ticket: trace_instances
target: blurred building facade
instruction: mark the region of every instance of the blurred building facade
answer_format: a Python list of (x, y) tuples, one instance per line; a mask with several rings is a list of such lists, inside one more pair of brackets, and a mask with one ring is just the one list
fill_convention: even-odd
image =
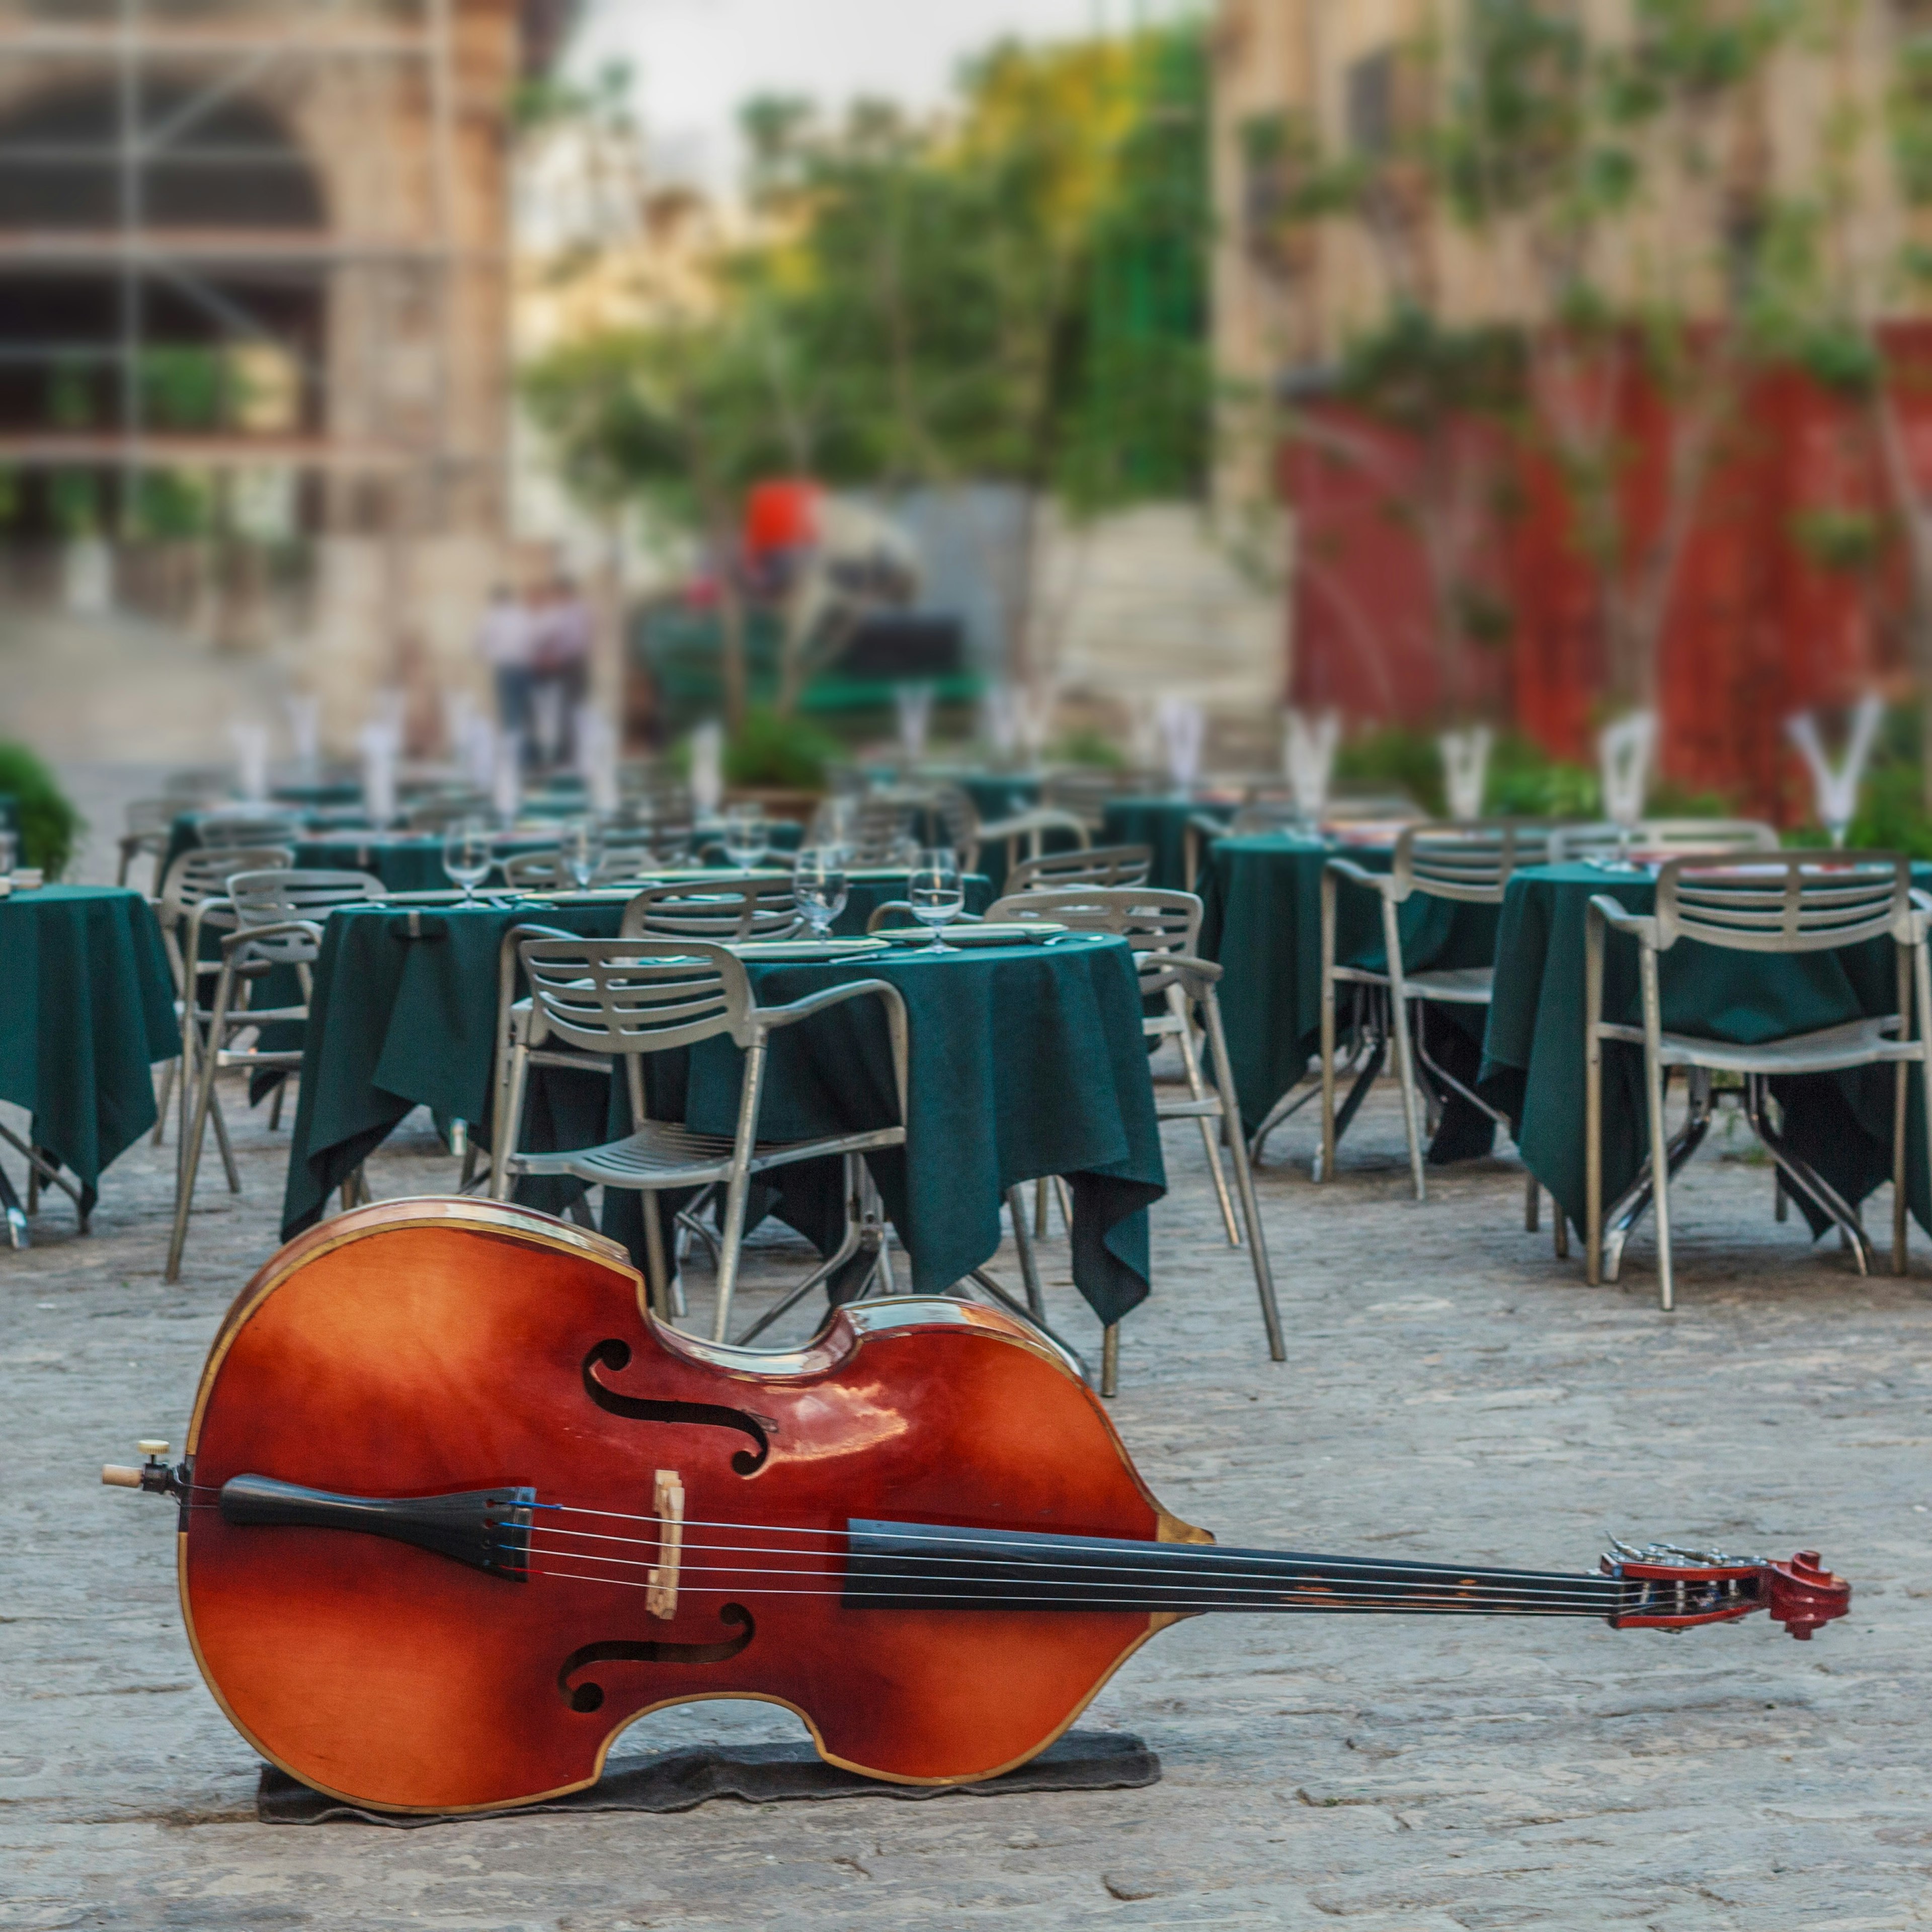
[[(1555, 752), (1585, 759), (1604, 712), (1642, 702), (1660, 710), (1666, 770), (1682, 783), (1776, 809), (1793, 776), (1780, 722), (1791, 710), (1926, 680), (1910, 558), (1932, 492), (1925, 281), (1910, 267), (1932, 215), (1898, 116), (1923, 88), (1932, 16), (1917, 0), (1863, 0), (1811, 16), (1762, 9), (1464, 4), (1464, 0), (1221, 0), (1214, 40), (1215, 359), (1228, 392), (1260, 399), (1276, 434), (1238, 481), (1285, 492), (1295, 516), (1291, 689), (1298, 702), (1418, 727), (1460, 712), (1523, 727)], [(1573, 138), (1558, 62), (1624, 58), (1656, 98), (1593, 132), (1640, 179), (1564, 228), (1535, 186), (1552, 142)], [(1442, 158), (1458, 110), (1454, 90), (1485, 80), (1469, 38), (1476, 28), (1545, 35), (1507, 71), (1517, 146), (1485, 157), (1504, 184), (1480, 220), (1456, 202)], [(1404, 412), (1352, 386), (1364, 344), (1424, 396), (1448, 365), (1415, 358), (1466, 347), (1493, 324), (1514, 331), (1516, 414), (1453, 418), (1438, 396)], [(1872, 394), (1804, 355), (1828, 337), (1887, 374)], [(1596, 332), (1582, 349), (1558, 272), (1575, 246)], [(1688, 77), (1684, 46), (1646, 47), (1643, 22), (1661, 40), (1673, 26), (1733, 63)], [(1578, 534), (1588, 512), (1615, 518), (1614, 556)], [(1774, 25), (1763, 44), (1722, 38), (1747, 16)], [(1672, 332), (1670, 368), (1641, 339), (1660, 320)], [(1586, 506), (1575, 479), (1594, 468), (1608, 480)], [(1782, 303), (1788, 351), (1762, 325)]]
[[(0, 466), (16, 587), (32, 588), (32, 559), (62, 559), (70, 595), (92, 574), (99, 594), (138, 601), (170, 554), (249, 557), (259, 572), (279, 560), (301, 578), (301, 602), (255, 622), (301, 628), (303, 679), (323, 697), (339, 736), (368, 689), (405, 676), (404, 660), (459, 662), (506, 536), (509, 368), (508, 158), (515, 90), (556, 55), (572, 0), (0, 0)], [(230, 622), (248, 624), (246, 583), (224, 584)]]

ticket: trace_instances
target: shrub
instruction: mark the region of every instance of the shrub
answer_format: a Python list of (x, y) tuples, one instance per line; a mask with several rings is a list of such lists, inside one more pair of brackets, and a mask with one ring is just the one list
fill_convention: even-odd
[(46, 766), (23, 746), (0, 742), (0, 796), (11, 798), (14, 823), (20, 835), (20, 863), (42, 868), (50, 879), (57, 878), (68, 863), (84, 825), (78, 812), (60, 790)]
[(724, 775), (732, 784), (815, 791), (824, 788), (826, 766), (842, 755), (838, 742), (814, 725), (796, 716), (787, 716), (768, 709), (754, 709), (748, 713), (740, 731), (727, 742)]

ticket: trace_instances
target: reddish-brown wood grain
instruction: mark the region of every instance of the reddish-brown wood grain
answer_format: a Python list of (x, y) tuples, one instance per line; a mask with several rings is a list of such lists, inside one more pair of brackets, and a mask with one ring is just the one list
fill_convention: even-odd
[[(204, 1674), (234, 1722), (262, 1753), (310, 1784), (375, 1806), (439, 1810), (511, 1804), (593, 1780), (609, 1740), (638, 1713), (671, 1701), (719, 1696), (766, 1697), (797, 1709), (830, 1759), (886, 1778), (947, 1782), (989, 1775), (1043, 1748), (1160, 1619), (1134, 1612), (851, 1610), (837, 1594), (842, 1539), (774, 1536), (766, 1526), (837, 1532), (853, 1516), (1142, 1538), (1192, 1537), (1147, 1495), (1092, 1394), (1019, 1323), (954, 1302), (890, 1301), (839, 1317), (812, 1350), (777, 1359), (706, 1348), (654, 1324), (640, 1306), (637, 1274), (607, 1245), (522, 1210), (472, 1202), (388, 1203), (341, 1218), (292, 1243), (239, 1298), (209, 1360), (190, 1442), (196, 1499), (181, 1548), (183, 1602)], [(508, 1582), (419, 1550), (337, 1529), (230, 1527), (213, 1504), (221, 1484), (244, 1473), (356, 1495), (398, 1497), (528, 1484), (542, 1501), (646, 1517), (658, 1469), (682, 1477), (689, 1548), (673, 1619), (650, 1617), (643, 1589), (548, 1575)], [(705, 1422), (634, 1419), (599, 1406), (584, 1389), (584, 1363), (604, 1342), (623, 1343), (629, 1360), (596, 1374), (615, 1396), (743, 1411), (769, 1442), (760, 1462), (751, 1433)], [(732, 1646), (710, 1660), (570, 1660), (590, 1646)], [(761, 1575), (772, 1546), (820, 1547), (823, 1586)]]

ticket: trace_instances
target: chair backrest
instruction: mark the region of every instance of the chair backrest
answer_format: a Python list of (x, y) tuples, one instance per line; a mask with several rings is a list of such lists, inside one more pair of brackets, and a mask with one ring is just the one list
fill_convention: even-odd
[(1338, 788), (1323, 808), (1320, 815), (1324, 821), (1340, 824), (1358, 820), (1414, 820), (1421, 818), (1414, 802), (1406, 794), (1352, 791), (1345, 787)]
[[(1639, 849), (1667, 853), (1675, 850), (1687, 854), (1779, 850), (1780, 843), (1775, 828), (1764, 822), (1743, 820), (1679, 818), (1641, 820), (1629, 833), (1628, 844)], [(1624, 830), (1610, 820), (1556, 826), (1551, 836), (1550, 862), (1562, 863), (1609, 856), (1624, 848)]]
[(215, 810), (201, 817), (196, 826), (200, 845), (207, 849), (226, 849), (292, 843), (300, 836), (300, 823), (297, 816), (291, 812), (265, 810)]
[(1200, 897), (1186, 892), (1132, 885), (1034, 890), (1006, 896), (988, 909), (988, 922), (1036, 920), (1064, 924), (1076, 930), (1108, 932), (1125, 938), (1137, 953), (1171, 952), (1192, 954), (1196, 946), (1204, 906)]
[(526, 939), (518, 947), (532, 1004), (530, 1044), (536, 1048), (551, 1035), (584, 1051), (615, 1055), (646, 1054), (685, 1046), (726, 1032), (742, 1042), (748, 1039), (752, 1002), (748, 976), (741, 962), (720, 946), (697, 940), (622, 939)]
[(625, 854), (624, 863), (634, 866), (645, 862), (660, 866), (690, 864), (695, 832), (694, 818), (689, 809), (651, 811), (640, 805), (625, 808), (605, 828), (608, 852)]
[(1908, 942), (1914, 932), (1910, 861), (1902, 854), (1823, 851), (1786, 853), (1749, 860), (1682, 858), (1666, 861), (1658, 875), (1654, 912), (1660, 951), (1682, 938), (1730, 950), (1785, 953), (1826, 950), (1886, 935)]
[(338, 906), (372, 902), (388, 898), (387, 888), (374, 876), (358, 872), (278, 868), (236, 874), (227, 884), (236, 928), (242, 932), (302, 922), (312, 929), (277, 932), (273, 937), (250, 943), (246, 952), (253, 960), (283, 964), (304, 964), (313, 962), (320, 952), (320, 926)]
[(337, 907), (384, 899), (388, 896), (387, 887), (376, 876), (363, 872), (278, 867), (256, 869), (232, 874), (228, 883), (228, 893), (234, 905), (238, 926), (244, 929), (298, 920), (322, 920)]
[(512, 890), (554, 890), (574, 883), (563, 871), (560, 848), (550, 848), (510, 855), (502, 861), (506, 884)]
[(1152, 867), (1152, 848), (1144, 844), (1088, 848), (1019, 861), (1010, 869), (1004, 884), (1004, 895), (1064, 886), (1090, 886), (1108, 887), (1140, 885), (1146, 880)]
[(287, 846), (264, 845), (234, 849), (190, 850), (181, 854), (170, 867), (162, 886), (158, 918), (164, 930), (173, 930), (195, 907), (208, 899), (226, 896), (230, 882), (236, 874), (288, 867), (292, 864), (293, 850)]
[(696, 940), (720, 944), (749, 940), (782, 939), (793, 936), (802, 927), (790, 875), (754, 873), (709, 880), (673, 881), (647, 887), (632, 898), (625, 908), (620, 928), (621, 937)]
[(1398, 836), (1390, 872), (1400, 898), (1412, 892), (1467, 902), (1499, 903), (1516, 867), (1547, 862), (1551, 827), (1540, 821), (1501, 820), (1407, 826)]

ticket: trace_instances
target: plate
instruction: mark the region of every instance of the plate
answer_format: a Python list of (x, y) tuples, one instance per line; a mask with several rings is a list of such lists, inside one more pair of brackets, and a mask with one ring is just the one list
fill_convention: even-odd
[[(1037, 943), (1064, 934), (1070, 929), (1064, 925), (1042, 920), (956, 924), (944, 932), (944, 944), (950, 947), (992, 946)], [(874, 937), (901, 946), (931, 946), (932, 934), (924, 927), (883, 928)]]
[(885, 941), (879, 938), (859, 938), (730, 942), (728, 950), (742, 957), (760, 961), (830, 959), (885, 950)]

